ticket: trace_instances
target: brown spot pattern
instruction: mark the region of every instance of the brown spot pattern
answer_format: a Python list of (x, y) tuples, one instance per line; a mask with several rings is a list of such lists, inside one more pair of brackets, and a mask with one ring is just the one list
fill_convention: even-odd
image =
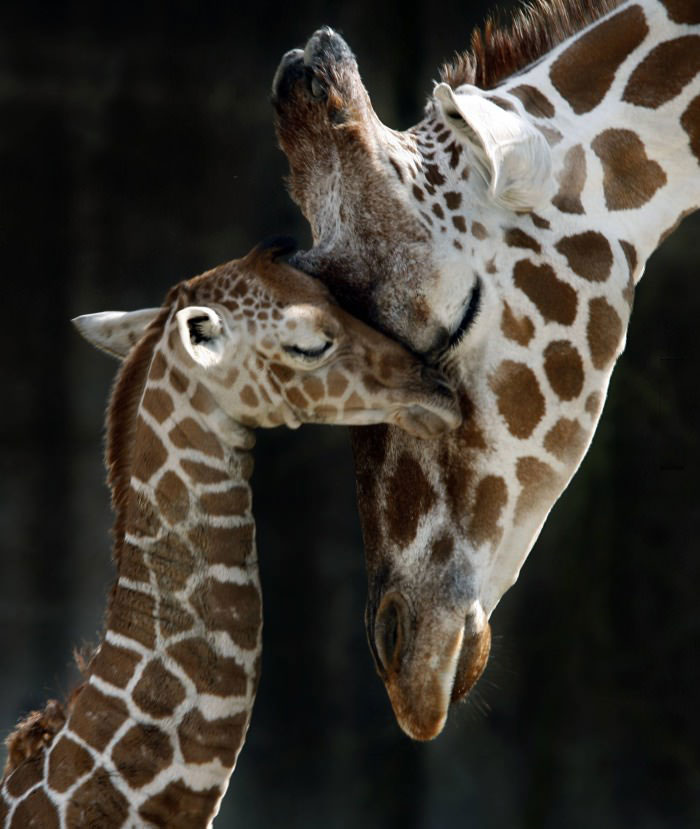
[(454, 539), (451, 534), (444, 532), (432, 542), (430, 557), (431, 561), (438, 565), (443, 565), (449, 561), (454, 549)]
[(603, 185), (606, 204), (609, 210), (620, 210), (637, 208), (647, 203), (659, 188), (667, 182), (666, 174), (658, 163), (648, 158), (642, 141), (633, 131), (620, 129), (608, 129), (599, 134), (593, 141), (591, 146), (603, 163)]
[(206, 484), (212, 484), (219, 483), (229, 478), (229, 474), (224, 470), (215, 468), (203, 463), (184, 459), (179, 462), (184, 471), (196, 482)]
[(167, 369), (167, 363), (161, 351), (157, 351), (153, 357), (148, 375), (151, 380), (159, 380), (164, 377)]
[(117, 585), (113, 592), (110, 606), (108, 626), (111, 630), (134, 640), (151, 649), (155, 646), (155, 626), (154, 621), (155, 603), (152, 597), (143, 592)]
[(437, 165), (433, 164), (429, 164), (425, 166), (425, 176), (427, 181), (432, 185), (436, 187), (442, 186), (446, 180), (443, 174), (441, 174)]
[(186, 714), (177, 730), (183, 757), (187, 763), (208, 763), (218, 758), (225, 767), (233, 767), (237, 753), (242, 743), (247, 721), (247, 714), (243, 712), (231, 717), (211, 720), (207, 720), (198, 709), (194, 709)]
[(308, 405), (308, 401), (301, 391), (293, 386), (286, 390), (286, 395), (289, 402), (299, 410), (305, 410)]
[(149, 583), (149, 570), (144, 560), (141, 550), (137, 547), (131, 544), (125, 542), (121, 547), (119, 558), (119, 571), (121, 576), (132, 581)]
[(555, 246), (556, 250), (566, 257), (569, 267), (579, 276), (591, 282), (603, 282), (607, 280), (610, 274), (613, 262), (613, 256), (611, 247), (604, 235), (596, 231), (589, 231), (582, 233), (563, 237)]
[(161, 478), (155, 490), (156, 499), (162, 516), (169, 524), (173, 525), (188, 518), (190, 506), (189, 493), (185, 485), (175, 473), (169, 469)]
[(502, 533), (499, 522), (502, 511), (507, 502), (507, 488), (504, 478), (497, 476), (489, 475), (480, 480), (476, 488), (475, 498), (468, 529), (468, 536), (474, 545), (479, 546), (486, 542), (498, 543)]
[(623, 330), (622, 323), (616, 311), (603, 297), (591, 299), (589, 305), (589, 317), (587, 327), (587, 337), (593, 364), (599, 370), (606, 369), (612, 362), (616, 354), (622, 338)]
[(527, 346), (534, 334), (535, 328), (531, 319), (527, 316), (518, 319), (513, 313), (508, 303), (504, 301), (501, 322), (501, 330), (504, 336), (514, 341), (523, 346)]
[(223, 452), (218, 438), (211, 432), (202, 428), (193, 418), (187, 417), (178, 423), (169, 433), (169, 437), (175, 447), (182, 449), (190, 448), (216, 458), (223, 458)]
[(572, 43), (555, 61), (550, 70), (550, 78), (555, 88), (570, 105), (575, 113), (579, 115), (591, 111), (602, 101), (613, 81), (618, 68), (630, 53), (640, 45), (649, 31), (641, 8), (635, 5), (599, 23)]
[(588, 438), (587, 434), (576, 419), (560, 418), (546, 434), (544, 442), (544, 448), (561, 461), (567, 463), (574, 463), (582, 457)]
[(632, 73), (623, 93), (623, 100), (638, 106), (655, 109), (677, 96), (700, 70), (700, 35), (688, 35), (664, 42), (655, 47)]
[(194, 409), (202, 413), (207, 414), (214, 410), (215, 404), (214, 400), (211, 394), (202, 384), (198, 383), (193, 394), (190, 397), (190, 402)]
[(186, 376), (174, 366), (170, 371), (169, 379), (172, 386), (178, 393), (185, 393), (189, 385), (189, 382)]
[(155, 776), (172, 762), (173, 752), (169, 737), (155, 725), (137, 724), (128, 730), (124, 736), (117, 742), (112, 751), (112, 758), (118, 771), (132, 788), (139, 788), (150, 782)]
[(225, 631), (234, 643), (247, 650), (253, 649), (257, 645), (259, 631), (262, 623), (262, 611), (259, 590), (252, 584), (243, 585), (219, 581), (209, 577), (205, 582), (196, 589), (191, 597), (190, 602), (208, 629)]
[(155, 576), (160, 590), (169, 593), (182, 589), (185, 585), (194, 568), (194, 557), (192, 552), (189, 548), (176, 533), (168, 533), (163, 539), (163, 549), (167, 549), (167, 554), (156, 554), (149, 557), (150, 570)]
[(551, 503), (557, 496), (560, 485), (560, 479), (550, 466), (536, 458), (528, 456), (518, 459), (516, 467), (517, 478), (522, 487), (516, 504), (515, 515), (515, 524), (519, 523), (530, 513), (538, 509), (544, 504)]
[(561, 400), (572, 400), (579, 396), (583, 388), (584, 376), (583, 363), (577, 350), (568, 340), (552, 341), (544, 350), (544, 368), (551, 387)]
[(16, 798), (21, 796), (39, 782), (43, 779), (43, 768), (44, 754), (43, 751), (32, 757), (24, 760), (13, 772), (7, 780), (7, 790), (9, 794)]
[(490, 386), (496, 395), (499, 412), (506, 422), (509, 430), (514, 436), (523, 439), (530, 436), (545, 413), (545, 400), (541, 393), (536, 377), (530, 368), (522, 363), (507, 360), (502, 362), (490, 379)]
[(172, 413), (174, 409), (174, 405), (170, 396), (167, 392), (161, 389), (148, 388), (144, 394), (142, 402), (142, 406), (160, 423), (163, 423)]
[(348, 386), (348, 381), (344, 374), (338, 371), (332, 371), (329, 375), (327, 382), (328, 394), (332, 397), (340, 397), (344, 393)]
[(253, 551), (254, 525), (250, 523), (237, 527), (225, 528), (205, 526), (196, 527), (189, 534), (189, 538), (195, 549), (200, 550), (209, 564), (222, 564), (226, 566), (240, 566), (248, 560)]
[(573, 288), (565, 282), (559, 280), (551, 266), (547, 264), (537, 266), (529, 260), (521, 260), (516, 263), (514, 270), (514, 281), (516, 286), (525, 293), (537, 308), (545, 321), (553, 321), (566, 325), (570, 325), (575, 321), (577, 305), (577, 295)]
[(251, 504), (250, 489), (245, 486), (235, 486), (230, 489), (222, 492), (203, 494), (200, 498), (201, 509), (208, 515), (217, 516), (242, 516), (251, 510)]
[(113, 645), (108, 642), (103, 642), (100, 647), (92, 666), (93, 673), (109, 683), (119, 688), (125, 688), (132, 677), (135, 669), (141, 659), (138, 653), (131, 650)]
[(317, 377), (309, 376), (304, 378), (303, 383), (303, 389), (305, 393), (311, 401), (319, 401), (324, 395), (324, 387), (322, 381)]
[(201, 791), (194, 791), (181, 782), (169, 783), (165, 789), (147, 800), (139, 811), (140, 817), (154, 826), (165, 827), (169, 829), (191, 829), (191, 827), (203, 827), (208, 824), (207, 818), (211, 816), (221, 795), (220, 790), (216, 787)]
[(164, 667), (159, 658), (151, 660), (146, 666), (140, 678), (133, 691), (133, 700), (143, 711), (155, 718), (171, 716), (177, 707), (185, 699), (185, 691), (179, 679)]
[(456, 210), (460, 207), (462, 200), (462, 194), (458, 192), (454, 191), (449, 191), (444, 193), (444, 196), (447, 207), (451, 210)]
[(700, 96), (696, 96), (690, 103), (681, 117), (681, 125), (689, 137), (691, 150), (700, 164)]
[(623, 297), (628, 304), (631, 309), (632, 307), (634, 298), (635, 286), (634, 279), (637, 266), (637, 253), (635, 247), (630, 243), (624, 240), (619, 240), (619, 243), (625, 255), (627, 261), (629, 272), (629, 276), (627, 284), (623, 291)]
[(462, 233), (466, 233), (467, 229), (465, 220), (463, 216), (452, 216), (452, 222), (454, 226), (458, 231)]
[(272, 363), (270, 366), (270, 372), (282, 383), (286, 383), (294, 377), (294, 371), (289, 367), (279, 363)]
[(139, 417), (137, 421), (137, 428), (134, 443), (139, 446), (139, 451), (134, 458), (132, 473), (139, 480), (146, 482), (161, 468), (167, 459), (167, 453), (160, 439), (146, 423)]
[(405, 547), (415, 538), (420, 518), (430, 510), (436, 500), (436, 494), (419, 463), (405, 451), (398, 459), (395, 470), (388, 482), (387, 500), (385, 506), (385, 515), (391, 540), (400, 547)]
[(476, 239), (482, 240), (488, 237), (488, 233), (484, 225), (477, 221), (473, 221), (472, 224), (472, 232)]
[(591, 392), (586, 399), (585, 408), (586, 412), (593, 418), (597, 416), (601, 409), (602, 405), (602, 394), (599, 392)]
[(69, 827), (98, 827), (102, 829), (122, 829), (129, 812), (127, 800), (112, 784), (108, 772), (102, 768), (98, 768), (92, 776), (74, 792), (69, 802), (66, 813), (66, 822)]
[(212, 694), (224, 697), (229, 696), (242, 696), (246, 693), (247, 683), (245, 672), (235, 659), (220, 656), (213, 650), (206, 640), (200, 637), (194, 637), (179, 642), (169, 647), (168, 652), (176, 662), (178, 662), (193, 682), (198, 692)]
[(16, 807), (9, 829), (59, 829), (59, 820), (56, 808), (43, 791), (40, 789), (35, 791)]
[(556, 175), (556, 179), (559, 184), (559, 190), (552, 200), (553, 205), (563, 213), (580, 214), (584, 213), (581, 197), (586, 178), (586, 162), (585, 153), (581, 145), (575, 145), (568, 150), (565, 156), (562, 168)]
[(694, 24), (700, 23), (700, 7), (695, 0), (662, 0), (662, 4), (666, 7), (670, 19), (677, 23)]
[(114, 734), (126, 719), (128, 715), (128, 711), (124, 703), (118, 698), (105, 695), (90, 684), (86, 684), (82, 690), (77, 700), (69, 721), (70, 729), (78, 736), (99, 752), (103, 751)]
[(509, 92), (519, 98), (528, 113), (536, 117), (552, 118), (555, 114), (555, 110), (552, 104), (541, 91), (530, 85), (522, 84), (509, 90)]
[(519, 228), (508, 228), (505, 233), (505, 241), (508, 246), (518, 248), (529, 249), (539, 254), (542, 248), (537, 240), (530, 236)]
[(259, 399), (251, 385), (245, 385), (240, 393), (240, 400), (247, 406), (254, 408), (259, 405)]

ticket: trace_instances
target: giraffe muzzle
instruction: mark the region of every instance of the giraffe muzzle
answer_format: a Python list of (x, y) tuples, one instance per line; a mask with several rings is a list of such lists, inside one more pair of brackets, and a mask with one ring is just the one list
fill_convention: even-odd
[(488, 660), (491, 638), (490, 626), (477, 602), (462, 622), (452, 614), (417, 616), (410, 604), (400, 592), (393, 590), (386, 593), (381, 601), (372, 625), (368, 625), (370, 645), (378, 672), (385, 684), (398, 724), (410, 738), (421, 741), (431, 740), (441, 733), (452, 705), (465, 697), (481, 676)]

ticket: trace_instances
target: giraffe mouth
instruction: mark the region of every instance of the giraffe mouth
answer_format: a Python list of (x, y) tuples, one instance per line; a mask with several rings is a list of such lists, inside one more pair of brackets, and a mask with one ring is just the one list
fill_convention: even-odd
[(308, 101), (326, 105), (333, 122), (338, 123), (345, 120), (343, 103), (341, 69), (345, 67), (357, 67), (354, 55), (342, 37), (328, 27), (323, 27), (315, 32), (310, 38), (303, 49), (294, 49), (287, 52), (282, 58), (275, 73), (272, 86), (272, 103), (276, 108), (292, 96), (296, 90), (303, 89)]
[(480, 678), (484, 671), (489, 657), (491, 641), (491, 630), (488, 622), (480, 633), (464, 637), (457, 664), (451, 693), (450, 702), (454, 703), (464, 699)]

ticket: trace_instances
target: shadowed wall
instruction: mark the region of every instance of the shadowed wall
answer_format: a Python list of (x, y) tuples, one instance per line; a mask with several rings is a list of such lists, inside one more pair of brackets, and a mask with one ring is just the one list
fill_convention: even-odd
[[(398, 729), (365, 643), (363, 623), (365, 584), (348, 438), (343, 429), (259, 432), (254, 493), (265, 603), (263, 675), (249, 738), (216, 826), (261, 827), (514, 827), (684, 827), (700, 823), (700, 720), (695, 702), (700, 694), (698, 427), (699, 216), (687, 220), (650, 263), (638, 293), (628, 340), (593, 448), (552, 515), (521, 576), (493, 616), (495, 640), (491, 662), (473, 700), (452, 713), (444, 734), (431, 745), (412, 744)], [(6, 295), (2, 331), (5, 390), (0, 417), (0, 726), (5, 734), (21, 714), (71, 689), (71, 647), (96, 640), (111, 579), (108, 500), (101, 455), (103, 411), (116, 364), (78, 339), (68, 319), (85, 312), (157, 305), (171, 284), (245, 252), (267, 234), (291, 233), (308, 246), (308, 230), (281, 183), (287, 164), (275, 144), (268, 90), (279, 58), (324, 22), (339, 28), (351, 43), (380, 118), (401, 129), (417, 121), (441, 60), (463, 46), (490, 4), (355, 1), (338, 7), (313, 1), (285, 5), (170, 2), (150, 5), (67, 2), (6, 4), (0, 12), (0, 251)]]

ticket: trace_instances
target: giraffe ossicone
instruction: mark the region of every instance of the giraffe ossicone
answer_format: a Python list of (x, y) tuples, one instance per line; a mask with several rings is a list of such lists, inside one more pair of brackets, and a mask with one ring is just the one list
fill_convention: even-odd
[(64, 707), (54, 701), (32, 715), (8, 738), (9, 758), (0, 789), (0, 825), (14, 829), (44, 827), (209, 826), (216, 816), (248, 727), (260, 670), (262, 609), (249, 481), (252, 471), (253, 428), (314, 422), (349, 424), (391, 422), (427, 438), (459, 425), (460, 415), (452, 389), (436, 369), (427, 369), (417, 357), (336, 306), (323, 284), (277, 260), (278, 249), (267, 247), (173, 287), (161, 308), (87, 315), (75, 321), (83, 336), (122, 361), (108, 410), (107, 463), (116, 519), (114, 532), (117, 579), (110, 597), (103, 639), (84, 670), (84, 680)]
[(278, 138), (290, 164), (290, 192), (312, 227), (313, 248), (292, 258), (298, 267), (324, 280), (344, 307), (390, 333), (451, 374), (458, 388), (463, 424), (458, 430), (432, 443), (419, 443), (388, 425), (352, 434), (368, 573), (367, 631), (370, 647), (401, 727), (414, 739), (431, 739), (442, 730), (451, 704), (464, 696), (481, 675), (489, 654), (489, 619), (500, 598), (514, 582), (550, 510), (580, 464), (596, 428), (614, 364), (623, 348), (635, 288), (648, 257), (682, 218), (700, 207), (700, 5), (694, 0), (543, 0), (518, 14), (509, 31), (493, 25), (472, 37), (472, 49), (443, 70), (421, 122), (402, 133), (388, 128), (375, 114), (350, 47), (330, 28), (318, 30), (303, 48), (284, 55), (272, 84)]

